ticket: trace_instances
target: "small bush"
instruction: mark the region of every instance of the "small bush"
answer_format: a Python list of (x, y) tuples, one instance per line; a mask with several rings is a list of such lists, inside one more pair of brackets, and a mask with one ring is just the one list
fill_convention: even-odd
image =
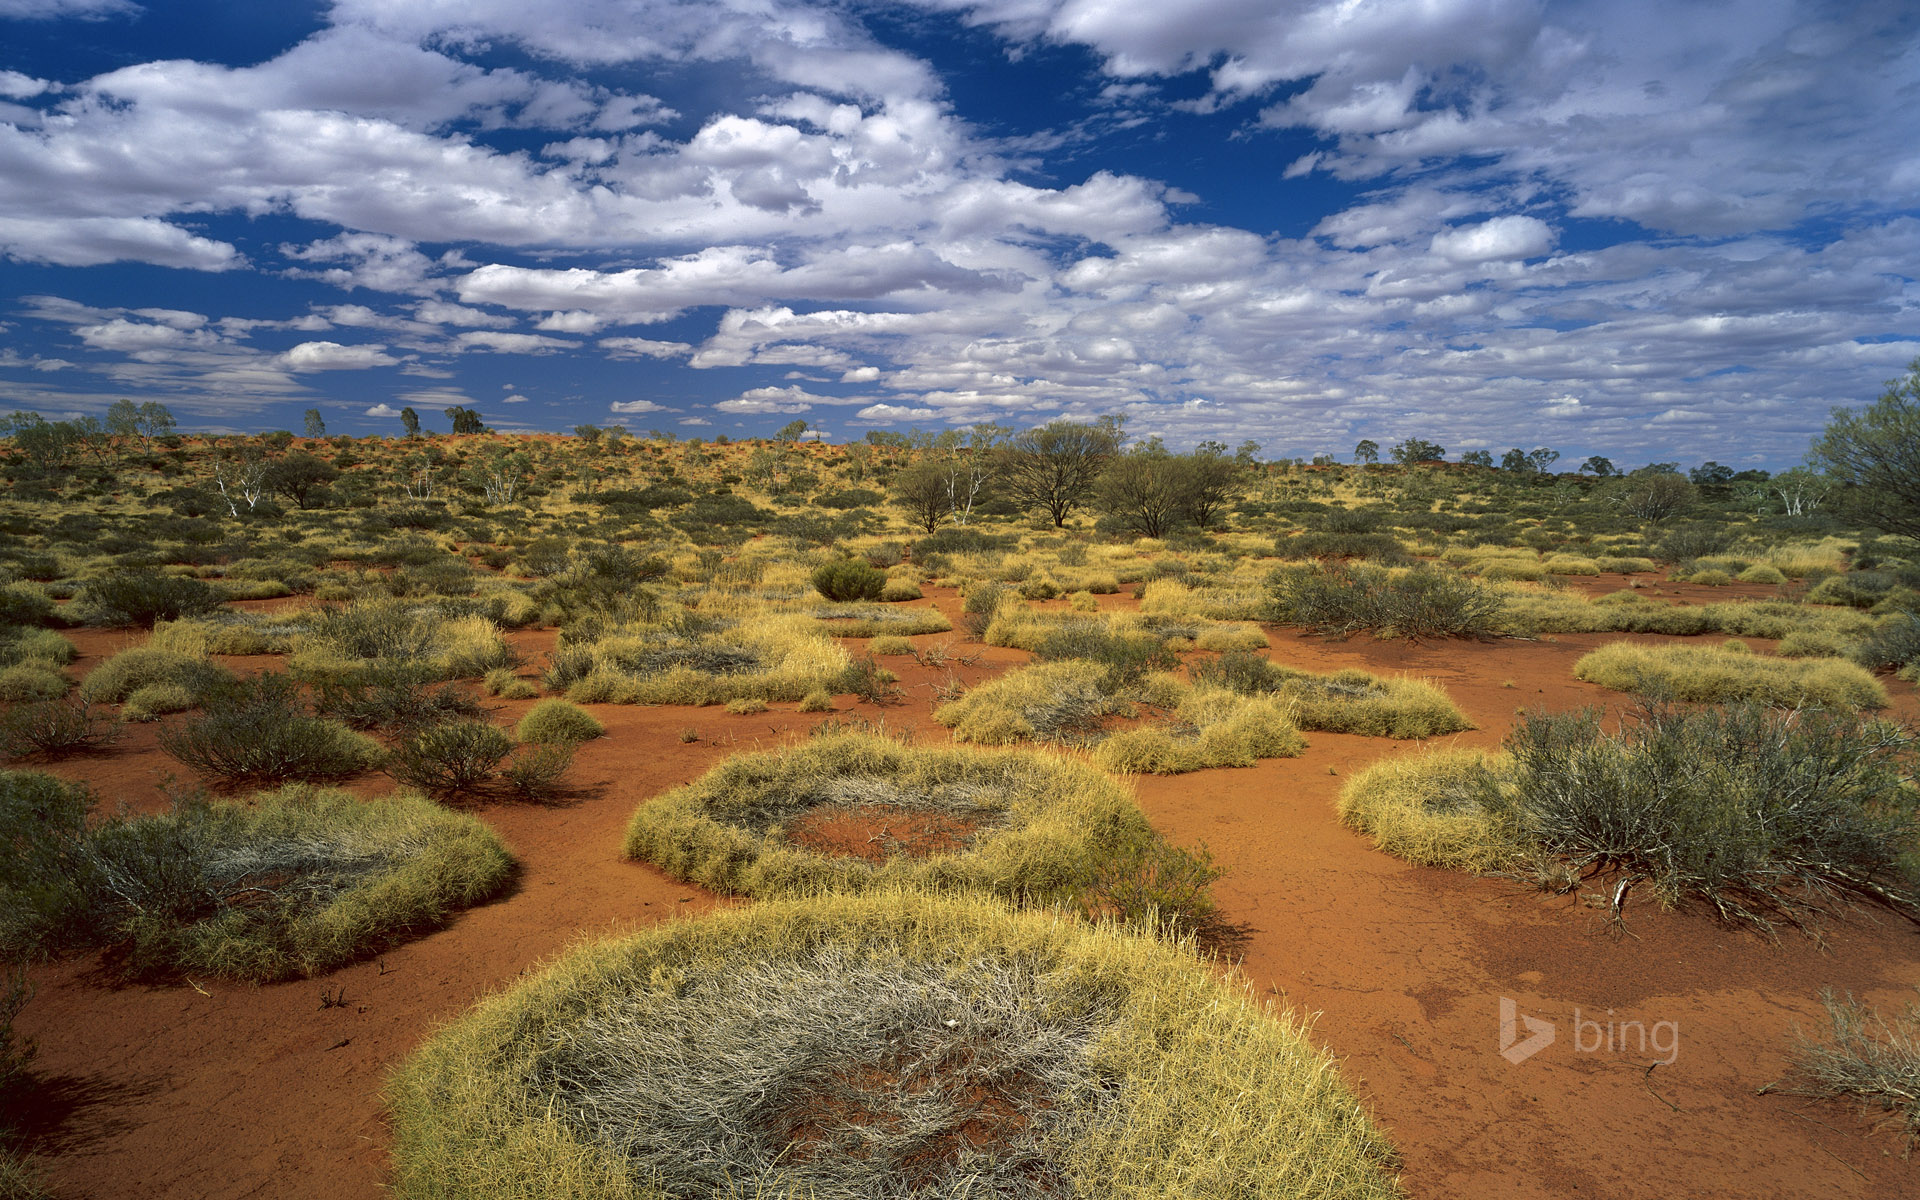
[(1912, 1142), (1920, 1140), (1920, 1003), (1910, 1002), (1905, 1012), (1889, 1020), (1849, 995), (1842, 1001), (1828, 989), (1820, 996), (1831, 1025), (1831, 1039), (1818, 1039), (1796, 1032), (1796, 1045), (1790, 1059), (1799, 1094), (1830, 1098), (1850, 1097), (1869, 1108), (1892, 1113)]
[(1651, 707), (1616, 734), (1604, 733), (1597, 713), (1529, 714), (1507, 739), (1505, 755), (1489, 758), (1470, 752), (1380, 763), (1351, 780), (1340, 799), (1341, 816), (1391, 851), (1417, 861), (1480, 870), (1550, 861), (1561, 865), (1560, 877), (1608, 870), (1648, 879), (1667, 905), (1691, 896), (1709, 903), (1723, 919), (1770, 929), (1778, 919), (1800, 925), (1831, 902), (1873, 902), (1920, 914), (1920, 894), (1903, 861), (1920, 833), (1920, 797), (1911, 783), (1915, 741), (1893, 725), (1822, 710), (1785, 715), (1748, 703), (1726, 709)]
[(1883, 687), (1859, 665), (1835, 659), (1781, 659), (1711, 647), (1652, 646), (1616, 641), (1584, 656), (1574, 664), (1574, 677), (1616, 690), (1687, 702), (1718, 702), (1750, 700), (1781, 707), (1816, 705), (1854, 709), (1885, 707), (1888, 698)]
[(1177, 710), (1179, 725), (1150, 725), (1120, 732), (1099, 743), (1092, 760), (1104, 770), (1119, 773), (1176, 774), (1217, 767), (1251, 767), (1261, 758), (1298, 756), (1307, 748), (1285, 705), (1270, 698), (1249, 698), (1222, 691), (1195, 691), (1182, 698)]
[(1723, 570), (1710, 569), (1695, 572), (1685, 577), (1686, 582), (1698, 585), (1718, 587), (1727, 585), (1733, 582), (1733, 577)]
[(131, 570), (89, 580), (74, 600), (75, 609), (89, 624), (104, 626), (130, 626), (150, 628), (157, 622), (205, 615), (221, 607), (220, 594), (200, 580), (148, 570)]
[(478, 718), (482, 713), (481, 705), (468, 693), (455, 684), (432, 685), (436, 671), (415, 664), (376, 660), (368, 668), (321, 678), (316, 685), (318, 712), (359, 730), (379, 730), (403, 734), (444, 721)]
[(1920, 613), (1905, 612), (1893, 615), (1876, 626), (1854, 656), (1862, 666), (1875, 670), (1895, 669), (1920, 663)]
[(908, 637), (893, 635), (882, 635), (874, 638), (869, 645), (869, 653), (876, 656), (906, 655), (914, 652), (914, 645)]
[(887, 575), (862, 560), (849, 559), (822, 565), (813, 572), (812, 585), (827, 599), (839, 602), (880, 600), (887, 583)]
[(12, 759), (37, 754), (49, 757), (58, 757), (102, 749), (118, 737), (121, 728), (103, 714), (98, 713), (81, 697), (17, 704), (0, 716), (0, 751)]
[(1740, 571), (1736, 577), (1738, 581), (1744, 583), (1770, 585), (1785, 585), (1788, 581), (1787, 576), (1776, 568), (1765, 563), (1756, 563)]
[(13, 583), (0, 586), (0, 626), (38, 626), (53, 616), (56, 606), (43, 590), (30, 584)]
[(824, 687), (812, 691), (802, 698), (799, 704), (799, 712), (814, 713), (833, 711), (832, 695)]
[(871, 653), (851, 662), (841, 677), (839, 690), (854, 696), (856, 700), (881, 705), (897, 702), (901, 693), (897, 685), (898, 675), (879, 665)]
[(1431, 638), (1476, 638), (1490, 636), (1499, 628), (1503, 605), (1499, 594), (1451, 572), (1423, 566), (1397, 572), (1374, 567), (1335, 565), (1318, 569), (1280, 568), (1270, 577), (1271, 617), (1278, 623), (1295, 625), (1330, 636), (1348, 637), (1361, 632), (1419, 640)]
[(1096, 734), (1110, 716), (1132, 714), (1133, 707), (1106, 687), (1107, 672), (1092, 662), (1071, 660), (1013, 669), (979, 684), (959, 699), (935, 709), (934, 720), (952, 729), (955, 740), (986, 745), (1004, 745), (1023, 740), (1068, 739)]
[(605, 735), (605, 727), (585, 709), (559, 698), (550, 698), (537, 704), (522, 717), (515, 730), (515, 738), (524, 743), (586, 742)]
[(560, 741), (524, 743), (514, 751), (500, 771), (500, 779), (508, 791), (516, 798), (534, 802), (548, 801), (563, 793), (561, 785), (581, 742), (564, 740)]
[(880, 601), (892, 603), (903, 602), (921, 599), (923, 595), (921, 588), (911, 580), (901, 579), (889, 579), (884, 585), (879, 596)]
[(396, 780), (438, 797), (472, 792), (492, 780), (501, 761), (513, 751), (514, 742), (505, 731), (481, 720), (460, 720), (426, 728), (400, 744), (393, 753), (386, 769)]
[(749, 715), (767, 712), (769, 707), (764, 700), (757, 698), (743, 697), (727, 701), (724, 707), (726, 712), (736, 715)]
[(264, 673), (253, 678), (228, 682), (214, 689), (206, 698), (202, 715), (162, 729), (159, 740), (162, 749), (203, 776), (230, 785), (343, 779), (373, 768), (386, 756), (378, 743), (337, 722), (312, 716), (295, 683), (282, 673)]

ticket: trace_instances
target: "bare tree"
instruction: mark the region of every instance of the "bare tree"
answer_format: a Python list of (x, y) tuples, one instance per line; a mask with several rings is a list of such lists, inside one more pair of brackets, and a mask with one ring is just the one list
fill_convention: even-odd
[(214, 474), (217, 487), (229, 508), (231, 516), (237, 517), (239, 513), (238, 503), (243, 500), (251, 512), (267, 492), (271, 464), (256, 450), (250, 447), (235, 457), (217, 459), (214, 464)]

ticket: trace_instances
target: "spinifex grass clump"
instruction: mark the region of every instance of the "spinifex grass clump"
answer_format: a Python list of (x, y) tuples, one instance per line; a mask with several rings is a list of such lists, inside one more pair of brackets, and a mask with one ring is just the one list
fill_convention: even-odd
[(1863, 667), (1837, 659), (1785, 659), (1757, 655), (1743, 650), (1693, 646), (1649, 646), (1616, 641), (1584, 656), (1574, 665), (1575, 677), (1617, 690), (1688, 702), (1717, 702), (1748, 700), (1778, 706), (1818, 705), (1852, 709), (1886, 707), (1887, 692)]
[(496, 837), (479, 822), (406, 794), (365, 802), (346, 793), (293, 785), (245, 803), (184, 799), (163, 816), (116, 817), (88, 827), (93, 796), (83, 787), (36, 773), (0, 772), (0, 930), (0, 954), (18, 958), (96, 946), (112, 946), (117, 963), (132, 973), (207, 973), (264, 981), (325, 971), (398, 941), (498, 892), (510, 876), (511, 858)]
[(1291, 718), (1288, 704), (1271, 697), (1248, 697), (1218, 688), (1193, 688), (1180, 692), (1171, 722), (1149, 724), (1113, 734), (1098, 744), (1093, 761), (1104, 770), (1127, 773), (1176, 774), (1216, 767), (1252, 767), (1260, 758), (1297, 757), (1308, 745)]
[(1056, 903), (1071, 899), (1089, 875), (1092, 860), (1131, 844), (1151, 842), (1154, 834), (1126, 791), (1098, 771), (1066, 758), (1034, 753), (909, 748), (883, 736), (850, 734), (820, 738), (786, 750), (735, 755), (692, 783), (642, 804), (629, 824), (624, 853), (716, 890), (758, 896), (790, 894), (824, 886), (865, 888), (893, 884), (975, 888), (1009, 897)]
[(818, 687), (837, 688), (852, 661), (846, 650), (821, 633), (819, 625), (804, 614), (754, 611), (733, 617), (672, 610), (659, 616), (566, 633), (542, 681), (576, 703), (614, 703), (707, 705), (747, 698), (775, 701), (798, 700)]
[(1237, 976), (1222, 980), (1178, 948), (1110, 929), (1015, 914), (989, 900), (894, 894), (771, 902), (659, 927), (631, 939), (581, 948), (516, 989), (485, 1001), (426, 1045), (391, 1080), (396, 1195), (405, 1200), (560, 1195), (586, 1200), (611, 1198), (805, 1196), (820, 1200), (1154, 1196), (1180, 1200), (1241, 1196), (1362, 1199), (1400, 1194), (1387, 1170), (1392, 1153), (1296, 1015), (1260, 1006)]
[(1005, 745), (1024, 740), (1072, 740), (1096, 736), (1109, 717), (1133, 715), (1134, 706), (1114, 688), (1111, 669), (1087, 660), (1070, 660), (1013, 669), (990, 679), (936, 710), (933, 719), (952, 729), (956, 740), (984, 745)]
[(431, 602), (385, 598), (356, 601), (346, 606), (318, 608), (307, 614), (308, 629), (293, 639), (292, 670), (313, 678), (363, 673), (382, 663), (405, 663), (438, 679), (479, 678), (491, 669), (514, 664), (514, 656), (494, 622), (479, 614), (451, 617)]
[(1382, 763), (1353, 778), (1340, 797), (1340, 815), (1387, 851), (1420, 863), (1469, 870), (1510, 870), (1552, 879), (1611, 872), (1625, 885), (1646, 880), (1665, 904), (1702, 899), (1725, 919), (1770, 929), (1777, 920), (1800, 925), (1834, 903), (1873, 902), (1920, 914), (1920, 895), (1909, 866), (1920, 839), (1920, 794), (1914, 786), (1915, 738), (1892, 724), (1821, 710), (1782, 713), (1750, 704), (1721, 709), (1650, 708), (1614, 733), (1605, 732), (1596, 713), (1529, 714), (1507, 739), (1505, 753), (1454, 752)]
[(1290, 703), (1293, 722), (1301, 729), (1398, 738), (1425, 738), (1475, 728), (1437, 685), (1407, 678), (1384, 679), (1359, 669), (1346, 669), (1324, 676), (1283, 666), (1252, 652), (1230, 652), (1193, 668), (1195, 684), (1218, 686), (1246, 696), (1272, 695)]
[(881, 635), (909, 636), (950, 631), (953, 627), (951, 622), (935, 608), (909, 608), (857, 603), (845, 605), (817, 607), (809, 610), (824, 632), (835, 637), (873, 637)]

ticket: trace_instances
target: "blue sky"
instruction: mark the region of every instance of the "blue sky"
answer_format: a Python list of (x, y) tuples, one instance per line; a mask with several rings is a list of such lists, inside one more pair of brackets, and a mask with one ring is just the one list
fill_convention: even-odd
[(1459, 452), (1550, 445), (1565, 456), (1790, 465), (1833, 405), (1866, 402), (1920, 353), (1920, 9), (1900, 2), (1416, 0), (723, 0), (339, 0), (335, 3), (0, 0), (0, 409), (96, 415), (121, 396), (166, 402), (187, 429), (292, 429), (315, 406), (333, 433), (396, 432), (408, 404), (439, 429), (448, 405), (470, 405), (503, 431), (615, 423), (694, 436), (754, 435), (801, 416), (829, 436), (1126, 413), (1131, 433), (1263, 444), (1265, 455), (1349, 454), (1356, 440), (1424, 437)]

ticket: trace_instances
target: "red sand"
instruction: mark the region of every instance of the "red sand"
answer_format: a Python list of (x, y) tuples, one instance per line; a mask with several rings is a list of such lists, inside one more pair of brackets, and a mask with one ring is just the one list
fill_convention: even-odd
[[(1319, 1016), (1316, 1027), (1403, 1156), (1404, 1185), (1414, 1198), (1920, 1196), (1920, 1176), (1898, 1136), (1849, 1106), (1766, 1091), (1783, 1073), (1793, 1022), (1819, 1029), (1822, 986), (1896, 1009), (1920, 986), (1920, 931), (1902, 919), (1859, 914), (1827, 928), (1824, 947), (1791, 932), (1775, 942), (1634, 896), (1622, 938), (1583, 899), (1411, 866), (1382, 854), (1338, 823), (1331, 806), (1344, 777), (1383, 755), (1421, 753), (1422, 745), (1315, 732), (1304, 757), (1137, 783), (1144, 810), (1176, 842), (1207, 841), (1228, 873), (1216, 890), (1229, 916), (1257, 927), (1244, 964), (1253, 986)], [(620, 834), (634, 806), (739, 750), (776, 745), (822, 720), (784, 705), (765, 713), (596, 706), (610, 736), (582, 748), (574, 773), (583, 795), (567, 807), (491, 806), (481, 811), (519, 855), (525, 871), (513, 894), (460, 916), (449, 928), (321, 979), (259, 988), (208, 980), (160, 988), (114, 984), (88, 958), (34, 969), (37, 992), (18, 1025), (41, 1044), (31, 1145), (61, 1196), (190, 1200), (299, 1195), (321, 1200), (370, 1200), (384, 1193), (386, 1133), (379, 1093), (385, 1073), (442, 1022), (574, 943), (725, 903), (619, 857)], [(1482, 728), (1444, 741), (1496, 745), (1521, 707), (1617, 704), (1619, 697), (1572, 679), (1573, 660), (1612, 635), (1482, 644), (1326, 643), (1279, 632), (1271, 638), (1277, 660), (1321, 671), (1349, 665), (1433, 677)], [(108, 803), (161, 804), (159, 779), (177, 768), (137, 726), (108, 754), (53, 765), (56, 772), (94, 782)], [(927, 714), (947, 671), (893, 656), (905, 702), (849, 713), (945, 741)], [(1519, 1065), (1500, 1056), (1501, 998), (1523, 1015), (1555, 1023), (1557, 1040)], [(1028, 656), (988, 649), (974, 666), (952, 666), (967, 684)], [(129, 637), (81, 633), (82, 672)], [(1900, 718), (1920, 716), (1912, 686), (1893, 684)], [(529, 652), (550, 646), (552, 633), (515, 635)], [(976, 652), (952, 633), (913, 639)], [(500, 703), (496, 721), (514, 721), (530, 702)], [(1641, 1022), (1659, 1043), (1642, 1048), (1634, 1033), (1620, 1023)], [(935, 588), (938, 606), (957, 616), (952, 593)]]

